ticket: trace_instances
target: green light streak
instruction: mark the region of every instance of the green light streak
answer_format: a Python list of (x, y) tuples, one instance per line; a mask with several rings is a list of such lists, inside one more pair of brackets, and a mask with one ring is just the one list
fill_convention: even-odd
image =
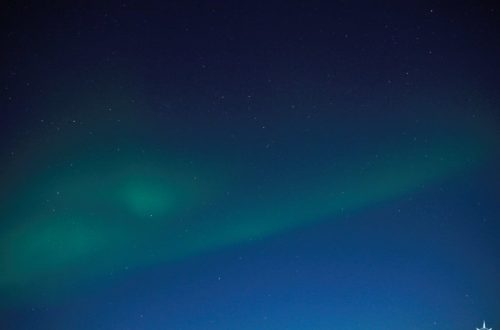
[[(317, 221), (333, 218), (343, 212), (356, 210), (412, 192), (438, 181), (465, 171), (482, 161), (488, 152), (488, 144), (465, 135), (461, 140), (436, 140), (432, 146), (402, 147), (387, 152), (379, 158), (368, 157), (363, 160), (353, 157), (331, 167), (318, 169), (312, 164), (306, 177), (293, 172), (280, 181), (263, 184), (261, 195), (248, 194), (238, 179), (210, 172), (211, 180), (199, 180), (199, 171), (173, 166), (165, 160), (140, 165), (136, 160), (133, 167), (121, 165), (128, 162), (127, 157), (110, 160), (112, 170), (101, 170), (91, 167), (78, 173), (49, 175), (41, 178), (15, 198), (10, 208), (1, 210), (3, 219), (8, 218), (0, 237), (0, 290), (14, 298), (37, 292), (56, 294), (64, 285), (101, 277), (110, 272), (151, 264), (166, 262), (236, 244), (246, 243)], [(236, 187), (241, 190), (229, 201), (222, 192)], [(216, 186), (208, 182), (220, 182)]]

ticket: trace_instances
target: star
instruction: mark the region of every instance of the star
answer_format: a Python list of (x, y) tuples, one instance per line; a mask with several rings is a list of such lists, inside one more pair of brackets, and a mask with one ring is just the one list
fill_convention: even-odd
[(486, 324), (484, 320), (483, 322), (483, 324), (482, 328), (475, 328), (478, 330), (492, 330), (492, 328), (486, 328)]

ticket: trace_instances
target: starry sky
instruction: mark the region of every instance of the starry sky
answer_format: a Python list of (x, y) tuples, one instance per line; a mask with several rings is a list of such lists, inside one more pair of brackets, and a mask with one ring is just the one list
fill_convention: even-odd
[(277, 329), (300, 330), (355, 329), (474, 329), (483, 323), (500, 329), (500, 93), (500, 7), (493, 1), (444, 2), (440, 1), (302, 1), (272, 2), (200, 1), (119, 2), (102, 4), (10, 1), (1, 7), (0, 137), (0, 327), (7, 330), (168, 329)]

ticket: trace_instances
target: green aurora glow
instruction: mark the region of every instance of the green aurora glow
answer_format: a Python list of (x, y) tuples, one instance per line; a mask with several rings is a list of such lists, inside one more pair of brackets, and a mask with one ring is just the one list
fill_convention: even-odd
[[(158, 157), (157, 153), (143, 150), (140, 158), (131, 154), (81, 153), (78, 170), (51, 170), (35, 172), (32, 178), (11, 178), (12, 189), (2, 210), (4, 226), (0, 239), (0, 291), (14, 298), (36, 292), (55, 294), (67, 285), (136, 267), (171, 261), (236, 244), (243, 244), (317, 221), (334, 218), (343, 212), (353, 211), (409, 193), (477, 166), (489, 154), (488, 135), (471, 130), (454, 139), (435, 134), (430, 144), (403, 144), (386, 148), (380, 155), (361, 157), (362, 149), (336, 161), (326, 160), (280, 172), (281, 179), (271, 181), (259, 180), (260, 172), (246, 171), (238, 160), (212, 158), (202, 166), (196, 166), (199, 162), (182, 162), (182, 156)], [(259, 168), (266, 168), (266, 159), (261, 157)], [(72, 160), (73, 154), (66, 152), (67, 158)]]

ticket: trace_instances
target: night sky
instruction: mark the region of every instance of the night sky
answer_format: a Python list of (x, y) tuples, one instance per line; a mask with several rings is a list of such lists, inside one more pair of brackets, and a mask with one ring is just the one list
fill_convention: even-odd
[(10, 1), (0, 6), (0, 330), (174, 329), (311, 330), (352, 329), (388, 330), (475, 329), (483, 324), (500, 330), (500, 6), (493, 1), (323, 1), (282, 2), (198, 1), (121, 2), (102, 4)]

